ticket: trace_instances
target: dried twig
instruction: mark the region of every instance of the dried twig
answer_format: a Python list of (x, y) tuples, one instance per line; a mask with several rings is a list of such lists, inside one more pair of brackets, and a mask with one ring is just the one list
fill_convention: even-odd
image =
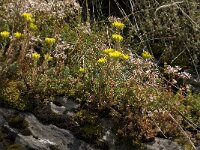
[(169, 4), (163, 5), (157, 8), (154, 14), (156, 17), (157, 12), (161, 9), (166, 8), (173, 6), (178, 6), (176, 5), (184, 2), (185, 1), (180, 1), (178, 2), (174, 2)]
[(176, 123), (179, 128), (182, 132), (185, 137), (187, 138), (191, 145), (194, 150), (198, 150), (197, 149), (192, 141), (188, 135), (185, 131), (181, 126), (171, 114), (170, 113), (168, 114), (171, 119), (172, 119), (174, 123)]

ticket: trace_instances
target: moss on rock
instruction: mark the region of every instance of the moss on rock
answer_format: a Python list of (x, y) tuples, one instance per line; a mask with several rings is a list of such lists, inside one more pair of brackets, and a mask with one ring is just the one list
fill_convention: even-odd
[(81, 132), (84, 134), (82, 135), (88, 138), (92, 138), (96, 139), (94, 138), (99, 137), (102, 131), (102, 129), (99, 125), (95, 125), (90, 124), (86, 125), (81, 128)]
[(14, 144), (7, 146), (7, 150), (25, 150), (21, 145), (17, 144)]
[(3, 103), (5, 105), (15, 109), (21, 110), (25, 110), (27, 106), (27, 103), (22, 99), (21, 98), (21, 94), (20, 90), (17, 85), (17, 82), (15, 81), (10, 81), (7, 83), (2, 87), (0, 87), (0, 103)]

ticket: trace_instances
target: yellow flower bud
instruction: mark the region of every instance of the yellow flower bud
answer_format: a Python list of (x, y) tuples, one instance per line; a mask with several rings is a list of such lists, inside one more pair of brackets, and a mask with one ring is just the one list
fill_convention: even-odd
[(21, 34), (23, 33), (18, 32), (14, 33), (14, 37), (18, 39), (23, 37), (25, 35)]
[(84, 73), (85, 71), (85, 69), (81, 67), (79, 68), (79, 72)]
[(120, 22), (116, 21), (112, 23), (112, 25), (113, 27), (121, 29), (124, 28), (125, 24), (124, 24)]
[(118, 51), (115, 51), (110, 53), (109, 52), (109, 56), (116, 59), (119, 58), (121, 58), (123, 54), (122, 53)]
[(21, 15), (26, 21), (31, 22), (35, 22), (35, 20), (36, 19), (32, 18), (32, 14), (30, 13), (24, 13)]
[(107, 60), (106, 58), (100, 58), (97, 62), (101, 64), (105, 63)]
[(117, 34), (113, 34), (112, 37), (112, 39), (118, 42), (119, 42), (123, 40), (123, 37), (121, 35)]
[(45, 38), (45, 42), (46, 44), (51, 46), (55, 43), (55, 39), (53, 38)]
[(44, 57), (46, 61), (52, 61), (53, 59), (53, 57), (51, 55), (47, 54), (45, 54)]
[(25, 18), (33, 17), (32, 16), (32, 14), (30, 13), (23, 13), (21, 16)]
[(35, 30), (39, 29), (38, 28), (36, 24), (32, 23), (30, 23), (29, 27), (31, 28), (29, 29)]
[(108, 54), (115, 51), (114, 49), (110, 48), (108, 49), (103, 50), (104, 53), (107, 54)]
[(2, 31), (1, 33), (0, 31), (0, 36), (4, 38), (8, 38), (10, 34), (8, 31)]
[(142, 57), (145, 59), (149, 59), (153, 57), (152, 56), (149, 52), (145, 51), (142, 53)]
[(36, 53), (32, 53), (32, 57), (34, 60), (38, 60), (40, 58), (40, 54)]
[(130, 58), (128, 55), (122, 54), (122, 59), (127, 60)]

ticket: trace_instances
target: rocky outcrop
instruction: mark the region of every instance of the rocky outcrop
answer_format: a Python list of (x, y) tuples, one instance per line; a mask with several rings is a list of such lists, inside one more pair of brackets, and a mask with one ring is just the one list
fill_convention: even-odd
[(148, 150), (183, 150), (183, 148), (176, 143), (172, 141), (167, 139), (155, 138), (155, 141), (151, 143), (146, 144)]
[(82, 149), (86, 149), (91, 150), (95, 148), (87, 143), (76, 138), (75, 138), (71, 132), (67, 130), (61, 129), (52, 124), (48, 125), (44, 125), (39, 122), (32, 114), (27, 114), (29, 115), (25, 115), (25, 119), (28, 123), (28, 128), (31, 133), (31, 135), (27, 137), (19, 133), (15, 140), (16, 145), (17, 144), (24, 145), (22, 146), (29, 149), (48, 150), (54, 149), (61, 150), (65, 150), (69, 149), (73, 150)]
[(38, 120), (33, 114), (27, 113), (21, 113), (17, 111), (10, 109), (0, 108), (0, 130), (1, 134), (0, 147), (1, 150), (7, 150), (9, 147), (16, 146), (16, 145), (22, 149), (29, 150), (29, 149), (34, 150), (83, 150), (81, 149), (91, 150), (95, 149), (93, 145), (87, 143), (81, 140), (76, 138), (69, 130), (62, 129), (57, 127), (57, 126), (51, 124), (49, 125), (45, 125), (38, 121)]
[[(100, 125), (102, 129), (102, 137), (98, 140), (106, 145), (103, 147), (97, 147), (93, 144), (85, 142), (83, 139), (81, 140), (77, 133), (72, 130), (74, 129), (78, 129), (78, 125), (73, 124), (69, 118), (75, 114), (75, 112), (80, 106), (76, 103), (66, 98), (59, 98), (44, 108), (35, 108), (34, 114), (26, 112), (20, 112), (12, 109), (4, 108), (0, 107), (0, 149), (3, 150), (18, 148), (21, 150), (83, 150), (81, 149), (88, 150), (106, 149), (113, 150), (122, 150), (139, 149), (137, 146), (137, 148), (132, 145), (129, 145), (117, 142), (117, 138), (115, 134), (113, 134), (111, 129), (113, 125), (113, 121), (106, 118), (102, 118)], [(182, 148), (176, 143), (172, 141), (165, 139), (156, 138), (154, 142), (144, 144), (142, 149), (146, 148), (148, 150), (182, 150)], [(40, 109), (40, 111), (36, 110)]]

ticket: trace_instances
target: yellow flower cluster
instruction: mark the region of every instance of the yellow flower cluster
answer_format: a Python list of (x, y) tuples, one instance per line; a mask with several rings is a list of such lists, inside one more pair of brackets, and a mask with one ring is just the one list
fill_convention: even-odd
[(53, 38), (45, 38), (45, 42), (46, 44), (51, 46), (55, 43), (55, 39)]
[(97, 62), (101, 64), (103, 64), (108, 60), (105, 58), (100, 58)]
[[(128, 60), (130, 57), (128, 55), (124, 54), (121, 52), (111, 48), (107, 48), (109, 49), (104, 49), (102, 52), (107, 55), (111, 58), (115, 59), (115, 60), (119, 59)], [(125, 26), (126, 25), (121, 22), (117, 21), (116, 21), (112, 23), (112, 26), (116, 28), (117, 29), (123, 29)], [(115, 42), (119, 42), (123, 41), (123, 37), (119, 34), (118, 34), (119, 32), (115, 34), (112, 34), (112, 38)], [(103, 64), (107, 62), (107, 58), (103, 57), (101, 58), (100, 58), (96, 61), (100, 64)], [(85, 73), (85, 69), (80, 67), (79, 70), (79, 72), (83, 73), (84, 71)], [(115, 49), (121, 49), (119, 44), (121, 43), (116, 43), (118, 47)]]
[(14, 37), (17, 39), (19, 39), (23, 37), (25, 35), (21, 34), (23, 33), (17, 32), (15, 34), (14, 32)]
[(114, 49), (110, 48), (108, 49), (103, 50), (104, 53), (107, 54), (108, 54), (115, 51)]
[(114, 52), (109, 53), (109, 56), (113, 58), (121, 58), (122, 54), (122, 53), (118, 51), (114, 51)]
[(103, 50), (104, 53), (108, 55), (112, 58), (118, 59), (119, 57), (119, 59), (128, 60), (129, 58), (129, 56), (118, 51), (114, 49), (110, 49), (112, 48)]
[(142, 57), (145, 59), (149, 59), (153, 57), (152, 56), (149, 52), (145, 51), (142, 53)]
[(36, 53), (32, 53), (32, 57), (34, 60), (38, 60), (40, 58), (40, 54)]
[(47, 54), (45, 54), (44, 57), (46, 61), (52, 61), (53, 59), (53, 57), (51, 55)]
[(31, 28), (29, 29), (35, 30), (39, 29), (38, 28), (36, 24), (32, 23), (30, 23), (29, 27)]
[(4, 38), (8, 38), (10, 34), (8, 31), (2, 31), (1, 33), (0, 31), (0, 36)]
[(24, 13), (21, 15), (26, 21), (31, 22), (35, 22), (35, 20), (32, 15), (31, 13)]
[(128, 55), (122, 54), (122, 59), (127, 60), (130, 58)]
[(112, 37), (112, 39), (118, 42), (120, 42), (124, 39), (123, 38), (120, 34), (113, 34)]
[(123, 29), (125, 25), (125, 24), (122, 23), (118, 21), (116, 21), (112, 23), (112, 26), (116, 28)]
[(84, 73), (85, 71), (85, 69), (81, 67), (79, 68), (79, 72)]

